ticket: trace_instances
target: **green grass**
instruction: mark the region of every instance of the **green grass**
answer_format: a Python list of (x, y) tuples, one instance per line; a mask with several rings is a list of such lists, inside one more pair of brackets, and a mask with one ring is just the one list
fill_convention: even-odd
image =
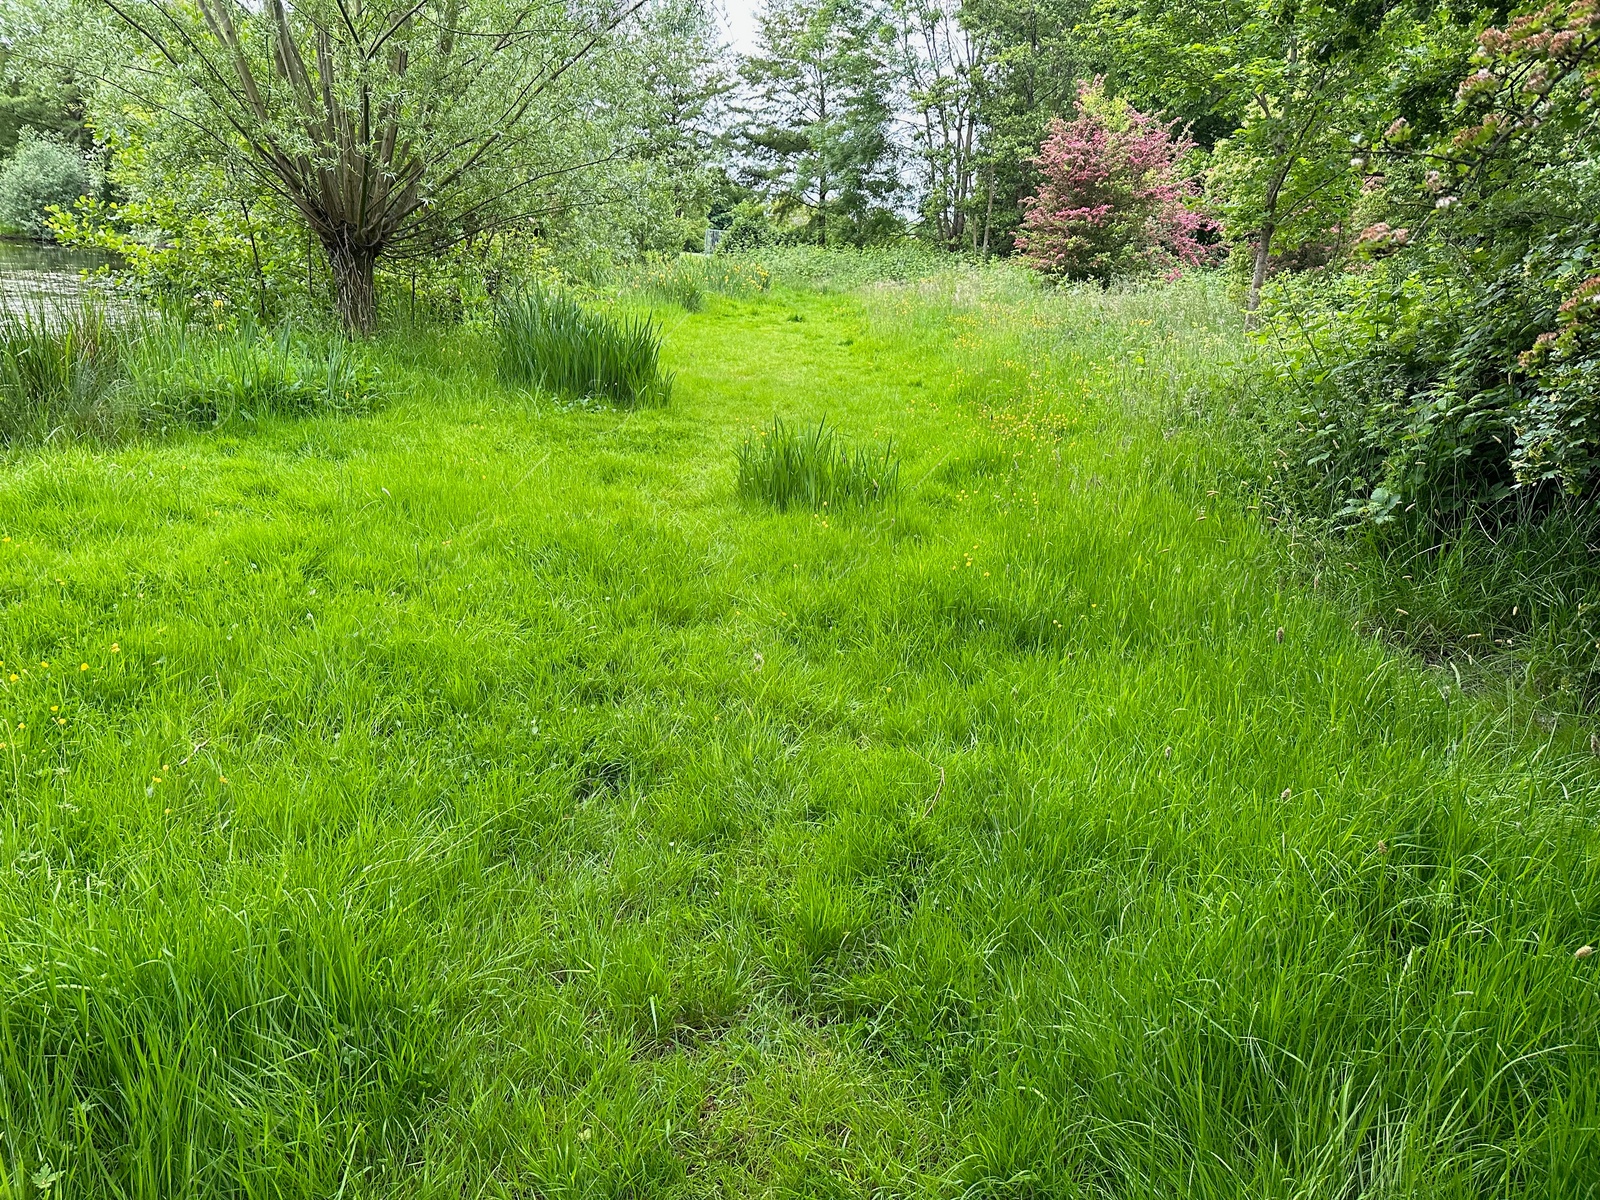
[(758, 261), (742, 256), (681, 254), (672, 258), (602, 271), (591, 282), (603, 288), (677, 306), (687, 312), (700, 312), (710, 294), (734, 297), (752, 297), (767, 291), (771, 283), (771, 273)]
[(805, 244), (770, 247), (755, 251), (715, 256), (720, 260), (758, 268), (783, 285), (825, 293), (840, 293), (883, 282), (907, 282), (933, 278), (950, 269), (951, 255), (916, 239), (905, 239), (893, 245), (867, 248), (837, 247), (823, 248)]
[(39, 311), (0, 310), (0, 435), (11, 441), (32, 431), (52, 429), (64, 423), (88, 424), (108, 408), (107, 398), (122, 376), (124, 341), (97, 306), (87, 304), (56, 314)]
[(239, 326), (203, 326), (151, 314), (129, 312), (109, 313), (91, 301), (80, 305), (27, 311), (0, 311), (0, 442), (27, 444), (82, 437), (109, 443), (181, 428), (246, 426), (267, 416), (358, 413), (369, 410), (379, 400), (376, 373), (355, 348), (338, 337), (311, 337), (289, 325), (268, 331), (248, 321)]
[(658, 328), (650, 318), (630, 313), (618, 314), (587, 308), (566, 292), (532, 287), (499, 303), (495, 319), (501, 380), (510, 384), (537, 387), (570, 401), (603, 400), (622, 406), (667, 404), (672, 388), (672, 373), (662, 371), (659, 360), (661, 342)]
[(792, 507), (837, 511), (850, 506), (877, 505), (891, 501), (898, 492), (898, 464), (891, 444), (878, 449), (849, 448), (824, 419), (811, 428), (797, 431), (775, 416), (770, 427), (750, 432), (737, 450), (736, 490), (743, 496), (765, 502), (784, 512)]
[(355, 415), (372, 409), (381, 399), (382, 379), (362, 349), (337, 336), (311, 339), (289, 324), (270, 330), (248, 322), (236, 329), (210, 329), (168, 320), (148, 323), (137, 329), (128, 352), (130, 404), (145, 430), (191, 427), (214, 428), (250, 424), (268, 416)]
[[(1285, 539), (1228, 495), (1230, 455), (1210, 434), (1240, 345), (1236, 317), (1212, 288), (1041, 296), (1014, 275), (971, 271), (851, 293), (712, 300), (664, 329), (663, 362), (678, 378), (671, 408), (553, 411), (496, 382), (493, 348), (456, 333), (384, 347), (391, 404), (360, 420), (316, 417), (101, 450), (75, 445), (10, 452), (0, 493), (0, 647), (6, 778), (0, 830), (0, 1149), (12, 1194), (64, 1196), (1480, 1197), (1593, 1195), (1600, 1091), (1596, 957), (1574, 957), (1600, 934), (1600, 848), (1588, 732), (1479, 694), (1354, 628), (1347, 611), (1300, 582)], [(898, 448), (900, 501), (845, 521), (742, 501), (731, 446), (774, 411)]]

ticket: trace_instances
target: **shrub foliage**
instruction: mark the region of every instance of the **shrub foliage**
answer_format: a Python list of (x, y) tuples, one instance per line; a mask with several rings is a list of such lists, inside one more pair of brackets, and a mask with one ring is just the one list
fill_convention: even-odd
[(1071, 279), (1107, 280), (1154, 269), (1170, 272), (1205, 262), (1209, 251), (1199, 238), (1212, 222), (1191, 206), (1194, 188), (1181, 167), (1194, 144), (1165, 123), (1105, 94), (1102, 80), (1080, 85), (1074, 120), (1052, 119), (1038, 156), (1032, 160), (1041, 177), (1037, 192), (1026, 200), (1017, 246), (1031, 264), (1044, 273)]
[(28, 134), (23, 137), (11, 158), (0, 167), (0, 223), (35, 239), (52, 237), (49, 221), (51, 209), (69, 210), (83, 197), (95, 193), (99, 187), (98, 174), (80, 150), (55, 140)]
[(1357, 135), (1353, 169), (1369, 173), (1351, 256), (1321, 278), (1283, 279), (1269, 298), (1268, 335), (1279, 351), (1281, 394), (1293, 399), (1281, 412), (1282, 473), (1299, 492), (1318, 496), (1315, 507), (1342, 521), (1452, 528), (1476, 516), (1497, 523), (1541, 517), (1561, 504), (1588, 507), (1596, 491), (1600, 438), (1600, 166), (1593, 149), (1600, 104), (1600, 5), (1553, 3), (1482, 31), (1442, 119), (1418, 106), (1370, 136)]

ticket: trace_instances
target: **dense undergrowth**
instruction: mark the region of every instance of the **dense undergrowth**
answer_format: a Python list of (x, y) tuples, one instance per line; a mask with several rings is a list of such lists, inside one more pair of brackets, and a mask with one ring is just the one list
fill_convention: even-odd
[(34, 443), (63, 437), (113, 440), (176, 429), (247, 424), (269, 416), (360, 413), (377, 402), (377, 374), (362, 352), (340, 338), (315, 335), (287, 324), (269, 331), (249, 322), (211, 326), (146, 313), (109, 311), (91, 301), (62, 308), (0, 312), (0, 441)]
[[(1533, 324), (1528, 300), (1500, 287), (1461, 301), (1442, 283), (1430, 293), (1413, 279), (1385, 278), (1380, 271), (1366, 278), (1281, 284), (1265, 330), (1259, 367), (1246, 382), (1248, 421), (1219, 431), (1219, 438), (1240, 448), (1244, 474), (1274, 520), (1295, 529), (1308, 575), (1329, 580), (1368, 621), (1432, 657), (1502, 686), (1506, 682), (1545, 706), (1567, 711), (1591, 709), (1600, 697), (1600, 520), (1589, 492), (1569, 493), (1551, 483), (1518, 483), (1510, 448), (1519, 443), (1517, 406), (1534, 403), (1515, 374), (1516, 344)], [(1556, 291), (1546, 272), (1517, 268), (1529, 290)]]
[[(676, 377), (671, 407), (555, 409), (498, 382), (492, 333), (412, 331), (379, 347), (395, 399), (362, 421), (308, 417), (118, 447), (46, 446), (0, 479), (0, 762), (7, 765), (0, 849), (0, 1158), (11, 1194), (66, 1196), (741, 1196), (1426, 1197), (1592, 1195), (1600, 1072), (1594, 956), (1600, 905), (1594, 762), (1581, 724), (1546, 724), (1371, 636), (1239, 486), (1239, 430), (1256, 419), (1238, 310), (1216, 284), (1046, 293), (1011, 271), (886, 272), (853, 291), (716, 295), (664, 329), (660, 363)], [(897, 453), (899, 501), (851, 516), (743, 502), (731, 446), (773, 414)]]

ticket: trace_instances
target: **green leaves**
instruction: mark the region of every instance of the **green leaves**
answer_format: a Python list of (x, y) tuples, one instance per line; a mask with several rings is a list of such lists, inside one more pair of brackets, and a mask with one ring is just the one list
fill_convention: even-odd
[(895, 223), (888, 207), (899, 187), (894, 148), (889, 136), (891, 82), (887, 72), (888, 30), (875, 9), (856, 0), (771, 0), (761, 16), (761, 51), (744, 62), (741, 71), (751, 97), (738, 134), (748, 180), (769, 196), (779, 216), (798, 219), (808, 240), (818, 243), (871, 241)]
[[(637, 91), (588, 68), (602, 48), (610, 50), (643, 0), (585, 0), (577, 4), (389, 0), (353, 7), (331, 0), (253, 5), (231, 0), (201, 0), (193, 7), (162, 0), (118, 0), (111, 7), (122, 35), (96, 55), (116, 94), (116, 108), (134, 110), (133, 124), (181, 128), (191, 154), (232, 176), (223, 191), (235, 193), (240, 177), (269, 196), (317, 239), (336, 276), (338, 310), (347, 328), (366, 333), (375, 321), (374, 271), (379, 260), (403, 254), (430, 258), (458, 242), (530, 222), (554, 207), (561, 181), (606, 161), (627, 157), (638, 132), (615, 127), (605, 139), (584, 137), (586, 129), (618, 119), (596, 114), (637, 113)], [(562, 198), (575, 208), (590, 209), (600, 198), (592, 191), (569, 191)], [(614, 55), (637, 65), (639, 55)]]

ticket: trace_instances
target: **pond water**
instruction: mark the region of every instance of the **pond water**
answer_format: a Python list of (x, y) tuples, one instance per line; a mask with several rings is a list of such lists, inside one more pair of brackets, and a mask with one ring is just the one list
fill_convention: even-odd
[(0, 239), (0, 308), (31, 311), (76, 299), (86, 291), (84, 272), (93, 272), (110, 262), (109, 256), (99, 252), (70, 249), (27, 241)]

